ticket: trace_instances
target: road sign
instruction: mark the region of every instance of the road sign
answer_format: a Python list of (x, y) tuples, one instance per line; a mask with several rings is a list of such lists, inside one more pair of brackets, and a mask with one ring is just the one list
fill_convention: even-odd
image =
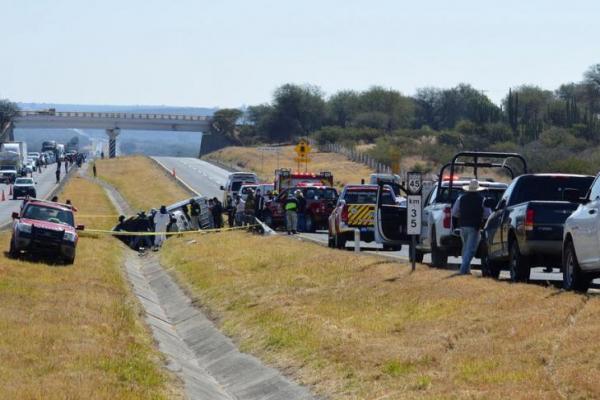
[(306, 157), (311, 151), (312, 149), (307, 140), (303, 139), (301, 139), (295, 147), (294, 150), (299, 157), (302, 158)]
[(409, 195), (407, 199), (407, 235), (420, 235), (421, 231), (421, 205), (422, 200), (420, 195)]
[(422, 186), (422, 174), (419, 172), (408, 172), (407, 175), (407, 179), (408, 185), (407, 189), (410, 195), (419, 195), (421, 194)]

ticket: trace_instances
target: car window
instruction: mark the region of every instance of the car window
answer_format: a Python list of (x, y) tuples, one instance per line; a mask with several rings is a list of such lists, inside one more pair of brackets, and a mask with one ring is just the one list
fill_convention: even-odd
[(32, 179), (24, 178), (17, 178), (15, 182), (15, 184), (33, 184), (33, 180)]
[(595, 180), (590, 190), (590, 192), (588, 198), (591, 200), (595, 200), (599, 198), (600, 196), (600, 175), (598, 175)]
[[(347, 204), (375, 204), (377, 200), (377, 191), (371, 190), (368, 191), (364, 190), (351, 190), (344, 193), (344, 199)], [(382, 196), (382, 204), (395, 204), (395, 200), (394, 196), (391, 191), (385, 190)]]
[(566, 189), (576, 189), (583, 195), (588, 192), (594, 178), (590, 177), (569, 176), (559, 175), (551, 176), (525, 176), (520, 179), (520, 184), (511, 200), (511, 204), (518, 204), (529, 201), (541, 200), (542, 201), (564, 201), (563, 195)]
[(37, 205), (28, 205), (25, 209), (23, 213), (23, 218), (39, 220), (62, 224), (72, 226), (74, 226), (73, 214), (71, 212), (54, 208)]

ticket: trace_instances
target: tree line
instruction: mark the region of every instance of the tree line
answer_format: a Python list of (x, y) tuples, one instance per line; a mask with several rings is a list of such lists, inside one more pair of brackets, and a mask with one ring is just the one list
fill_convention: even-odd
[[(213, 118), (213, 131), (227, 136), (236, 142), (245, 145), (261, 143), (285, 143), (308, 136), (320, 143), (342, 143), (350, 147), (359, 144), (372, 143), (371, 155), (386, 163), (392, 163), (394, 157), (418, 154), (433, 162), (441, 160), (456, 149), (513, 150), (531, 154), (534, 164), (540, 171), (556, 167), (556, 163), (567, 161), (569, 165), (560, 165), (563, 169), (581, 171), (595, 168), (595, 158), (600, 162), (600, 152), (591, 155), (590, 151), (600, 144), (600, 63), (588, 68), (579, 82), (566, 83), (554, 90), (547, 90), (530, 84), (509, 89), (501, 104), (496, 104), (483, 92), (466, 83), (450, 88), (427, 87), (419, 89), (411, 97), (396, 90), (377, 86), (364, 91), (343, 90), (326, 97), (321, 88), (311, 85), (284, 84), (275, 90), (271, 102), (241, 109), (223, 109), (216, 112)], [(583, 160), (575, 154), (584, 150), (588, 150), (588, 160)], [(539, 157), (540, 152), (549, 151), (550, 158)]]

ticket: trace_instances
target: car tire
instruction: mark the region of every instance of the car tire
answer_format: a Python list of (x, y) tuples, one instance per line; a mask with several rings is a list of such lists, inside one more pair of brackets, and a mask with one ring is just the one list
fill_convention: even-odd
[(75, 254), (71, 257), (65, 257), (64, 261), (66, 265), (70, 265), (74, 264), (75, 258)]
[(9, 249), (9, 257), (14, 259), (19, 257), (19, 252), (17, 249), (13, 239), (11, 239)]
[(520, 250), (516, 239), (510, 242), (509, 253), (509, 264), (510, 278), (512, 282), (528, 282), (530, 275), (530, 269), (529, 260), (524, 256), (520, 252)]
[(482, 276), (491, 278), (498, 279), (500, 274), (501, 269), (499, 265), (489, 259), (489, 257), (487, 245), (483, 245), (482, 248), (480, 257), (481, 261), (481, 268)]
[(435, 230), (432, 231), (431, 248), (431, 258), (432, 260), (431, 265), (435, 268), (447, 268), (448, 257), (447, 253), (441, 249), (438, 248), (437, 243), (436, 234)]
[(328, 247), (331, 248), (335, 248), (335, 238), (329, 234), (328, 235)]
[(573, 242), (568, 242), (565, 248), (565, 253), (563, 263), (563, 289), (567, 290), (571, 290), (584, 293), (589, 289), (592, 281), (591, 277), (585, 275), (581, 270), (579, 266), (574, 247)]
[(344, 248), (345, 250), (346, 241), (347, 241), (343, 234), (339, 234), (334, 236), (335, 248), (343, 250)]

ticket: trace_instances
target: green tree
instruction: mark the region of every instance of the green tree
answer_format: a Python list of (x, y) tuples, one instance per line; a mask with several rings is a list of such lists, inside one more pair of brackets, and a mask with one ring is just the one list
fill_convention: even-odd
[(383, 114), (386, 117), (384, 130), (391, 131), (400, 128), (407, 128), (411, 126), (414, 116), (415, 105), (412, 99), (403, 95), (399, 92), (391, 89), (386, 89), (378, 86), (374, 86), (368, 90), (359, 94), (358, 99), (358, 108), (359, 112), (357, 116), (361, 114), (372, 114), (365, 118), (373, 122), (374, 119), (379, 120)]
[(6, 123), (12, 120), (16, 115), (18, 111), (18, 108), (16, 104), (6, 99), (0, 99), (0, 131)]
[(326, 104), (327, 116), (328, 121), (335, 125), (345, 128), (349, 126), (351, 122), (356, 115), (359, 106), (358, 101), (359, 96), (356, 92), (347, 90), (348, 91), (341, 91), (330, 97)]
[(242, 110), (236, 109), (220, 109), (213, 114), (211, 121), (210, 129), (212, 134), (220, 134), (225, 136), (231, 139), (237, 140), (236, 135), (236, 131), (237, 123), (240, 118), (243, 114)]
[(269, 137), (274, 140), (279, 141), (286, 141), (298, 136), (308, 136), (308, 134), (320, 128), (323, 124), (325, 116), (325, 103), (322, 92), (318, 87), (309, 85), (302, 85), (286, 84), (276, 89), (274, 95), (273, 108), (269, 123)]

